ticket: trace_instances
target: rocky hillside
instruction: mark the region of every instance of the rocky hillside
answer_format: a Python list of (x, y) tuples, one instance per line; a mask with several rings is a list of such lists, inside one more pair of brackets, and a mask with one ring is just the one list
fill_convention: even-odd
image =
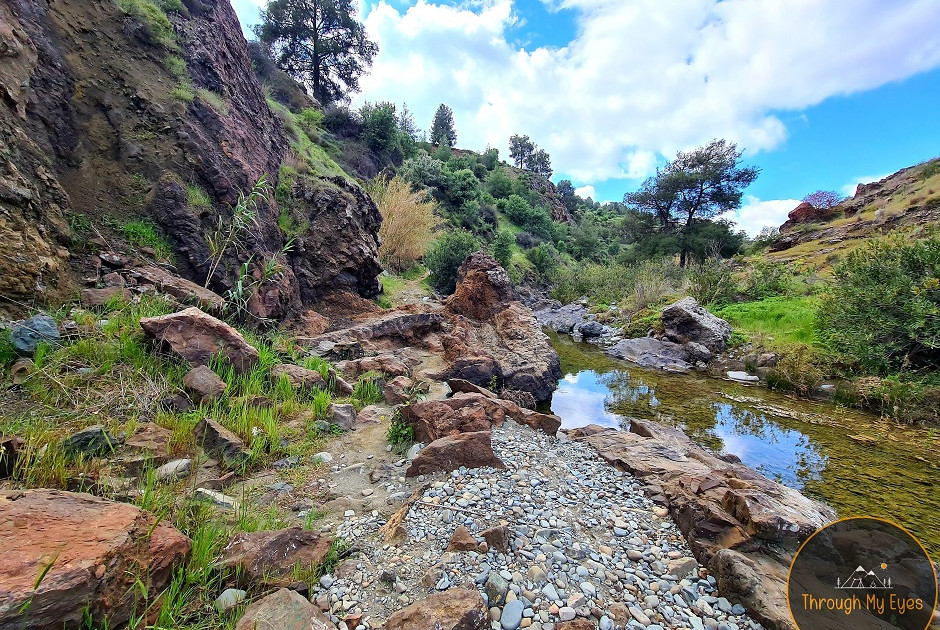
[[(378, 293), (377, 231), (381, 217), (368, 195), (340, 170), (311, 159), (273, 111), (256, 79), (236, 15), (227, 0), (185, 0), (177, 11), (146, 12), (136, 0), (93, 0), (86, 2), (11, 0), (0, 6), (0, 57), (0, 239), (5, 244), (0, 261), (0, 311), (15, 312), (32, 305), (59, 302), (74, 293), (79, 284), (101, 284), (97, 251), (118, 249), (143, 264), (157, 264), (222, 294), (247, 279), (258, 295), (248, 306), (255, 316), (286, 319), (333, 289), (351, 289), (366, 297)], [(263, 178), (290, 204), (290, 221), (284, 221), (285, 207), (268, 194), (259, 202), (249, 227), (225, 248), (225, 236), (239, 198)], [(293, 176), (281, 182), (285, 162)]]
[(898, 232), (917, 237), (940, 221), (940, 159), (935, 159), (903, 170), (877, 182), (859, 185), (854, 196), (832, 209), (817, 209), (805, 203), (794, 209), (780, 229), (780, 236), (771, 246), (768, 255), (773, 260), (800, 265), (808, 271), (825, 270), (870, 238)]

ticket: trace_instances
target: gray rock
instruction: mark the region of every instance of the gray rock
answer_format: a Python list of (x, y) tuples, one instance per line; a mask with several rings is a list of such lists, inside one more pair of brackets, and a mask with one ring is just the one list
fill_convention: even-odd
[(214, 601), (213, 605), (217, 611), (223, 612), (233, 608), (246, 599), (247, 592), (243, 590), (233, 588), (229, 588), (222, 592), (222, 594)]
[(229, 511), (236, 511), (240, 505), (237, 500), (229, 496), (222, 493), (204, 488), (197, 488), (194, 493), (195, 500), (209, 503), (219, 508)]
[(500, 606), (505, 603), (507, 594), (509, 590), (509, 582), (495, 571), (490, 573), (484, 586), (484, 591), (491, 606)]
[(694, 298), (688, 297), (673, 304), (665, 309), (662, 314), (662, 321), (666, 336), (672, 341), (681, 344), (693, 342), (700, 343), (713, 353), (720, 352), (724, 350), (731, 335), (732, 327), (728, 322), (710, 313), (698, 304)]
[(640, 366), (676, 372), (685, 372), (691, 370), (690, 354), (684, 347), (669, 341), (663, 341), (648, 337), (620, 341), (606, 350), (608, 354), (616, 358), (633, 362)]
[(601, 336), (604, 332), (605, 328), (601, 323), (593, 320), (580, 324), (578, 327), (578, 332), (585, 338), (595, 338)]
[(501, 626), (503, 630), (516, 630), (520, 627), (525, 607), (523, 601), (518, 599), (507, 603), (503, 609), (500, 618)]
[(83, 455), (91, 457), (108, 454), (114, 451), (119, 444), (117, 440), (109, 434), (103, 425), (94, 425), (75, 433), (63, 440), (62, 447), (65, 452), (70, 455)]
[(332, 423), (345, 431), (350, 431), (354, 429), (357, 416), (357, 412), (355, 408), (352, 404), (330, 404), (330, 410)]
[(192, 463), (190, 459), (178, 459), (169, 462), (158, 468), (155, 473), (158, 481), (163, 482), (173, 482), (189, 475), (191, 470)]
[(58, 346), (61, 342), (61, 337), (55, 319), (46, 315), (36, 315), (26, 320), (13, 325), (10, 332), (10, 338), (17, 352), (23, 356), (32, 356), (40, 343), (45, 343)]
[(728, 371), (727, 375), (730, 379), (743, 382), (757, 382), (760, 380), (758, 376), (751, 375), (746, 372), (742, 371)]
[(333, 461), (333, 456), (328, 452), (323, 451), (315, 454), (313, 459), (318, 460), (323, 463), (329, 463)]

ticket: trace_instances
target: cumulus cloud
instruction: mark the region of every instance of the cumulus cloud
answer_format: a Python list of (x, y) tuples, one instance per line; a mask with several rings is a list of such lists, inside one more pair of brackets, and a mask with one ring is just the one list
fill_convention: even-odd
[(475, 0), (461, 4), (436, 5), (424, 0), (402, 7), (400, 0), (382, 0), (364, 12), (366, 28), (382, 48), (357, 100), (407, 101), (421, 127), (428, 127), (435, 108), (442, 101), (454, 108), (460, 146), (481, 149), (489, 144), (504, 151), (510, 134), (526, 133), (551, 153), (556, 171), (581, 184), (648, 176), (662, 158), (715, 137), (726, 137), (753, 152), (774, 149), (787, 139), (787, 128), (774, 112), (805, 109), (829, 97), (870, 89), (940, 65), (940, 17), (935, 0), (792, 0), (788, 2), (750, 0), (544, 0), (548, 7), (572, 9), (577, 16), (577, 37), (564, 47), (524, 49), (513, 44), (508, 32), (521, 23), (512, 0)]
[(725, 214), (721, 217), (735, 222), (736, 229), (743, 230), (751, 236), (756, 236), (765, 227), (778, 227), (786, 221), (788, 213), (800, 204), (800, 200), (792, 199), (763, 201), (756, 197), (748, 195), (740, 209)]
[(575, 189), (575, 194), (583, 199), (588, 199), (597, 200), (597, 196), (595, 187), (591, 185), (587, 185)]

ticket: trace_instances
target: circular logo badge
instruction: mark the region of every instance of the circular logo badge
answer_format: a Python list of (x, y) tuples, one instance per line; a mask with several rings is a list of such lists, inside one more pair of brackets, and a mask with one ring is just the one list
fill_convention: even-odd
[(867, 517), (838, 520), (818, 531), (805, 541), (794, 558), (789, 574), (787, 592), (790, 611), (799, 630), (887, 630), (894, 628), (909, 630), (926, 630), (930, 624), (937, 604), (938, 588), (935, 569), (925, 549), (906, 529), (888, 521)]

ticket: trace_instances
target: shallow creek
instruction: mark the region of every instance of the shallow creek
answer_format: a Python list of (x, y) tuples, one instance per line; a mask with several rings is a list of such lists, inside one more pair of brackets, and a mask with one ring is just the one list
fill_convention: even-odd
[(698, 443), (720, 453), (731, 453), (767, 476), (832, 505), (841, 517), (867, 515), (890, 519), (910, 529), (928, 549), (935, 560), (940, 559), (940, 433), (897, 425), (872, 415), (829, 403), (804, 400), (759, 387), (696, 375), (681, 375), (643, 369), (611, 358), (592, 345), (573, 342), (569, 337), (549, 333), (561, 360), (563, 377), (552, 399), (551, 411), (562, 418), (564, 429), (593, 424), (628, 429), (630, 417), (646, 419), (681, 428)]

